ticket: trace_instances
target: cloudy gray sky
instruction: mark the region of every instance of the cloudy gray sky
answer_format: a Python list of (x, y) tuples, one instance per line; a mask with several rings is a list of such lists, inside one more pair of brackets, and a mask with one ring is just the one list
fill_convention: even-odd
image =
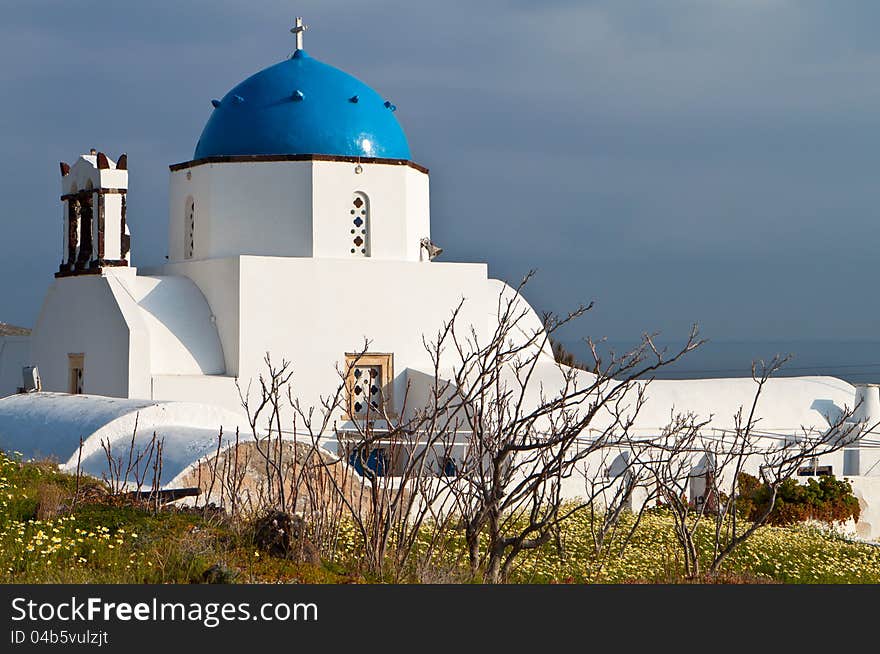
[(416, 161), (430, 167), (432, 178), (432, 235), (445, 249), (443, 260), (488, 261), (492, 275), (514, 282), (531, 267), (539, 274), (525, 294), (537, 308), (560, 311), (595, 298), (598, 307), (577, 332), (629, 340), (648, 328), (674, 338), (696, 321), (711, 339), (873, 339), (880, 314), (875, 290), (880, 156), (880, 3), (864, 0), (680, 0), (410, 1), (153, 0), (136, 4), (93, 0), (0, 0), (0, 122), (3, 138), (0, 267), (0, 320), (31, 326), (61, 255), (58, 163), (95, 147), (112, 155), (129, 152), (129, 209), (135, 264), (159, 263), (166, 253), (168, 164), (188, 160), (211, 109), (210, 102), (250, 74), (285, 57), (293, 47), (288, 29), (296, 13), (307, 17), (306, 48), (312, 55), (358, 76), (396, 103)]

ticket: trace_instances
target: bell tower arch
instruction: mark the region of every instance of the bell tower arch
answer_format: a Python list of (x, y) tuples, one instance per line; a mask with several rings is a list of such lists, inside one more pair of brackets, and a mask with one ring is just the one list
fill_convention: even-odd
[(126, 196), (128, 184), (127, 157), (124, 153), (115, 162), (102, 152), (92, 149), (89, 154), (81, 155), (73, 166), (64, 162), (60, 164), (62, 180), (62, 258), (56, 277), (90, 274), (100, 274), (105, 267), (129, 266), (130, 235), (126, 221)]

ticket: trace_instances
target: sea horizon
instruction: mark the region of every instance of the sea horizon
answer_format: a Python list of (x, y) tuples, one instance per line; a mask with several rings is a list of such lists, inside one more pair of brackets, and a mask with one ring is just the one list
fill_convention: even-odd
[[(706, 343), (674, 363), (657, 371), (654, 376), (659, 379), (703, 379), (725, 377), (751, 377), (752, 362), (762, 361), (769, 362), (777, 355), (792, 357), (774, 376), (832, 376), (854, 383), (880, 383), (880, 340), (784, 339), (749, 340), (745, 339), (709, 339)], [(636, 346), (638, 341), (609, 339), (599, 345), (599, 352), (606, 355), (611, 351), (622, 353)], [(562, 342), (581, 362), (588, 358), (586, 347), (581, 343)], [(656, 344), (670, 352), (682, 346), (682, 342), (658, 340)]]

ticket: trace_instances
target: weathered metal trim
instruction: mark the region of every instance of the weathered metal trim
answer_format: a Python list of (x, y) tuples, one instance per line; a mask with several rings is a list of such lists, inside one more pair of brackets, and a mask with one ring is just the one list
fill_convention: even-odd
[(105, 259), (101, 260), (90, 261), (88, 267), (78, 267), (72, 270), (67, 265), (63, 264), (59, 267), (59, 271), (53, 275), (57, 278), (70, 277), (82, 275), (94, 275), (101, 274), (104, 268), (119, 267), (129, 267), (129, 262), (125, 260), (116, 260)]
[(231, 155), (213, 156), (170, 165), (169, 169), (173, 172), (208, 164), (223, 163), (290, 162), (307, 161), (330, 161), (369, 164), (377, 164), (407, 166), (425, 174), (430, 173), (428, 168), (409, 160), (401, 159), (314, 154), (299, 154), (295, 155)]
[(66, 201), (71, 199), (80, 198), (84, 196), (96, 194), (100, 195), (113, 194), (126, 194), (128, 189), (108, 188), (95, 188), (82, 190), (75, 193), (64, 194), (60, 196), (61, 201)]
[(102, 273), (100, 268), (78, 268), (74, 270), (60, 270), (54, 274), (55, 278), (60, 278), (77, 276), (82, 275), (94, 275)]

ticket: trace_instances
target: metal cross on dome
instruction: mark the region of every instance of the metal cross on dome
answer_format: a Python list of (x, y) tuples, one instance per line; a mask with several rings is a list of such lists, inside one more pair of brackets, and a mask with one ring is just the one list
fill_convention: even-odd
[(303, 33), (308, 29), (307, 25), (303, 24), (303, 17), (296, 17), (295, 27), (291, 28), (290, 32), (294, 34), (296, 38), (296, 50), (303, 50)]

